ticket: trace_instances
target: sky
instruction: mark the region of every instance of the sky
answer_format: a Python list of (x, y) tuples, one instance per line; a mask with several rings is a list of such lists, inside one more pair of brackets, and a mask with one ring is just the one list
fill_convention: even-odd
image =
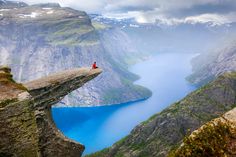
[(88, 13), (95, 13), (102, 14), (107, 17), (116, 18), (135, 18), (136, 21), (140, 23), (150, 23), (157, 22), (170, 25), (173, 25), (181, 23), (204, 23), (211, 22), (216, 25), (227, 24), (232, 22), (236, 22), (236, 0), (21, 0), (29, 4), (41, 3), (54, 2), (58, 3), (64, 7), (71, 7), (78, 10), (82, 10)]

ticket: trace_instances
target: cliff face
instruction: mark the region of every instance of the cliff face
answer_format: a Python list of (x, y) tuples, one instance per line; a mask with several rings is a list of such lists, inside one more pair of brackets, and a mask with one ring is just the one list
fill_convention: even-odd
[(188, 80), (193, 83), (198, 84), (200, 85), (205, 84), (214, 79), (218, 76), (226, 72), (231, 72), (236, 70), (236, 42), (235, 40), (228, 43), (222, 43), (223, 46), (219, 49), (217, 50), (213, 50), (210, 52), (202, 54), (198, 56), (192, 60), (193, 72), (193, 74), (188, 77)]
[[(102, 42), (103, 38), (102, 29), (99, 34), (92, 24), (88, 16), (85, 12), (74, 10), (70, 8), (63, 8), (55, 4), (39, 4), (39, 5), (16, 7), (10, 9), (6, 8), (6, 5), (2, 5), (3, 9), (0, 10), (0, 64), (7, 64), (11, 66), (14, 77), (17, 81), (24, 82), (42, 77), (55, 72), (78, 67), (89, 66), (95, 61), (97, 61), (98, 66), (105, 70), (103, 75), (91, 83), (72, 93), (67, 96), (60, 105), (93, 105), (117, 103), (125, 102), (144, 98), (150, 96), (150, 91), (144, 88), (139, 88), (131, 83), (138, 77), (129, 72), (122, 62), (114, 59), (113, 54), (117, 53), (123, 56), (127, 53), (132, 55), (133, 51), (129, 51), (129, 49), (120, 47), (114, 47), (111, 44)], [(121, 43), (127, 43), (127, 37), (126, 40), (110, 41), (119, 45)], [(113, 34), (119, 34), (121, 39), (124, 36), (116, 30), (110, 28)], [(110, 95), (110, 93), (118, 93), (123, 92), (122, 98), (119, 94), (114, 94)]]
[(101, 69), (92, 70), (85, 68), (64, 71), (33, 81), (29, 82), (23, 85), (17, 83), (12, 79), (12, 75), (10, 73), (10, 69), (6, 67), (1, 67), (0, 70), (0, 137), (0, 155), (5, 157), (10, 156), (34, 157), (43, 156), (57, 156), (61, 157), (68, 156), (81, 156), (84, 149), (84, 146), (71, 140), (66, 138), (55, 126), (51, 117), (51, 106), (59, 101), (70, 92), (80, 87), (88, 81), (94, 78), (101, 73)]
[(187, 133), (189, 129), (192, 131), (198, 128), (205, 123), (213, 119), (230, 110), (236, 106), (236, 73), (229, 73), (219, 77), (219, 78), (209, 84), (190, 94), (182, 100), (172, 105), (168, 108), (157, 114), (153, 116), (148, 120), (139, 125), (134, 129), (131, 132), (127, 137), (113, 145), (113, 146), (100, 152), (96, 153), (90, 156), (116, 157), (121, 156), (128, 157), (159, 156), (166, 156), (171, 149), (178, 145)]

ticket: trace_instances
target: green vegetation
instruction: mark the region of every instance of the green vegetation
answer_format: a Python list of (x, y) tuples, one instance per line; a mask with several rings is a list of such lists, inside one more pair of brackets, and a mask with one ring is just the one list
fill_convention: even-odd
[(96, 33), (90, 23), (84, 19), (83, 20), (79, 19), (75, 18), (77, 19), (61, 20), (54, 22), (56, 21), (48, 21), (48, 23), (45, 22), (44, 27), (48, 29), (49, 30), (45, 32), (40, 34), (43, 38), (44, 36), (46, 40), (50, 45), (57, 46), (88, 46), (96, 44), (98, 44)]
[(1, 85), (10, 86), (12, 86), (16, 88), (17, 89), (23, 90), (27, 91), (27, 90), (22, 84), (18, 83), (15, 82), (12, 77), (12, 74), (9, 73), (10, 71), (6, 66), (5, 70), (3, 69), (5, 68), (1, 68), (2, 71), (5, 71), (7, 72), (0, 72), (0, 81)]
[(231, 149), (232, 141), (236, 139), (236, 127), (232, 123), (228, 121), (223, 122), (220, 120), (216, 120), (218, 121), (212, 121), (208, 123), (201, 128), (196, 132), (193, 132), (191, 136), (186, 136), (183, 141), (183, 145), (178, 149), (171, 152), (170, 151), (169, 157), (197, 157), (202, 156), (206, 157), (219, 156), (223, 156), (234, 155), (231, 153), (233, 153)]
[(94, 154), (87, 155), (84, 157), (105, 157), (104, 154), (105, 154), (110, 150), (108, 149), (104, 149), (98, 152), (92, 153)]
[(17, 101), (18, 101), (18, 100), (14, 98), (15, 99), (8, 99), (0, 102), (0, 107), (2, 108), (8, 105)]
[(144, 141), (136, 144), (133, 144), (129, 146), (131, 149), (135, 151), (136, 150), (144, 150), (142, 149), (146, 146), (147, 142), (146, 144)]
[(94, 21), (92, 23), (93, 27), (97, 30), (102, 30), (106, 29), (111, 28), (111, 26), (104, 24)]
[(127, 91), (126, 90), (125, 88), (112, 88), (108, 90), (107, 90), (104, 95), (103, 98), (103, 103), (105, 103), (105, 104), (113, 101), (116, 102), (122, 101), (122, 99), (126, 99), (124, 97), (125, 95), (123, 94)]
[(229, 73), (225, 73), (225, 75), (224, 76), (228, 78), (236, 78), (236, 72), (231, 72)]
[(152, 115), (149, 119), (142, 122), (142, 125), (145, 125), (152, 121), (152, 120), (156, 118), (157, 114), (153, 114), (155, 115)]
[(89, 26), (85, 25), (80, 26), (75, 28), (70, 28), (70, 29), (65, 26), (65, 27), (53, 33), (53, 34), (55, 37), (60, 36), (69, 36), (74, 34), (78, 35), (82, 35), (90, 32), (93, 31), (93, 28)]
[(11, 78), (13, 77), (12, 74), (8, 73), (0, 73), (0, 82), (5, 82), (7, 81), (12, 82), (16, 82)]
[[(127, 94), (129, 90), (131, 94), (132, 92), (134, 96), (133, 96), (135, 100), (148, 98), (149, 97), (152, 95), (151, 91), (144, 87), (136, 85), (130, 84), (125, 84), (126, 86), (122, 88), (112, 88), (109, 90), (107, 90), (103, 96), (103, 103), (115, 102), (127, 102), (127, 98), (129, 98), (130, 97)], [(135, 94), (134, 92), (135, 90)]]

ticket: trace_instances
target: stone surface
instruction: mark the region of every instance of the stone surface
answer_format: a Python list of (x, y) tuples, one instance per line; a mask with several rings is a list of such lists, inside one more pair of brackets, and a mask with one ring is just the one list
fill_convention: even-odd
[(28, 82), (24, 83), (24, 85), (28, 90), (29, 92), (34, 98), (39, 105), (42, 106), (42, 104), (45, 104), (45, 106), (50, 105), (48, 104), (52, 105), (57, 103), (62, 99), (69, 93), (77, 89), (82, 86), (89, 80), (90, 80), (96, 76), (101, 73), (101, 69), (80, 68), (78, 69), (68, 70), (44, 77), (43, 78)]
[(60, 100), (70, 92), (80, 87), (90, 80), (96, 77), (102, 72), (101, 69), (92, 70), (88, 68), (84, 68), (69, 70), (58, 73), (33, 81), (24, 84), (24, 85), (14, 82), (10, 73), (10, 69), (5, 67), (0, 67), (0, 127), (0, 156), (38, 157), (55, 157), (53, 156), (62, 157), (74, 157), (81, 156), (83, 151), (85, 148), (82, 144), (75, 142), (67, 138), (56, 128), (51, 116), (51, 106)]

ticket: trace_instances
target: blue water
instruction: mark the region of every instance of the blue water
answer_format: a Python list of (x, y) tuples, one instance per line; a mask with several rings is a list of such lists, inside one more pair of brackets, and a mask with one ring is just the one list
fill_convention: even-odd
[(185, 79), (191, 72), (190, 60), (195, 54), (179, 53), (168, 53), (164, 54), (159, 54), (149, 60), (137, 64), (130, 68), (130, 70), (142, 77), (135, 83), (149, 88), (153, 93), (152, 97), (147, 100), (110, 106), (98, 107), (85, 107), (63, 108), (53, 108), (52, 112), (53, 118), (58, 128), (68, 137), (85, 145), (86, 149), (84, 154), (95, 152), (111, 145), (125, 136), (137, 125), (141, 122), (147, 119), (154, 114), (161, 111), (174, 102), (179, 100), (195, 89), (195, 87), (188, 83)]

